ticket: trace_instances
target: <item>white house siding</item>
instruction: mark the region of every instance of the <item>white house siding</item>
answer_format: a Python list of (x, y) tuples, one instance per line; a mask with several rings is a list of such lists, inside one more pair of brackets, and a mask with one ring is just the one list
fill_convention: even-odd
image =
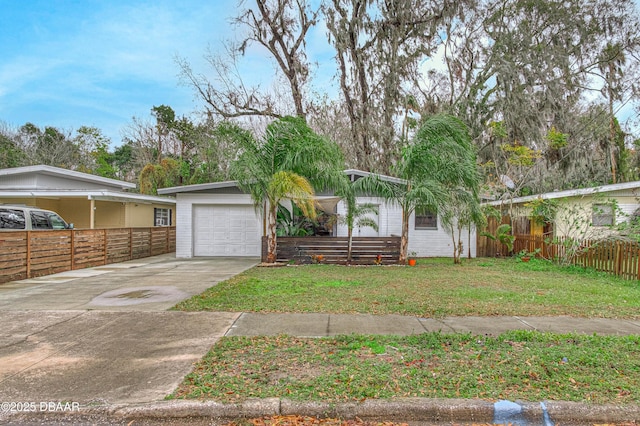
[[(453, 241), (451, 235), (446, 232), (442, 226), (439, 217), (437, 229), (415, 229), (415, 214), (411, 214), (409, 221), (409, 245), (408, 250), (416, 252), (418, 257), (453, 257)], [(468, 230), (464, 229), (461, 234), (461, 238), (463, 245), (463, 250), (462, 257), (468, 257), (470, 247), (471, 250), (471, 257), (476, 257), (476, 235), (475, 231), (471, 231), (470, 237)]]
[[(177, 200), (176, 209), (176, 257), (181, 258), (189, 258), (193, 257), (193, 213), (194, 205), (237, 205), (253, 206), (253, 203), (249, 195), (241, 194), (205, 194), (179, 193), (175, 195)], [(256, 236), (256, 241), (260, 242), (262, 233), (260, 227)]]
[[(415, 251), (419, 257), (453, 257), (453, 245), (451, 237), (438, 222), (438, 229), (415, 229), (415, 217), (413, 213), (410, 217), (409, 230), (409, 251)], [(378, 223), (379, 227), (379, 236), (400, 236), (402, 231), (402, 211), (400, 207), (392, 203), (388, 203), (378, 198), (361, 197), (357, 199), (359, 204), (368, 203), (379, 205)], [(476, 257), (476, 234), (472, 231), (469, 243), (469, 233), (463, 229), (462, 240), (464, 247), (463, 256), (467, 257), (470, 246), (472, 257)], [(337, 228), (337, 236), (347, 236), (347, 226), (339, 222)], [(344, 217), (346, 210), (345, 204), (341, 201), (337, 206), (336, 211), (339, 217)], [(354, 229), (354, 236), (358, 236), (357, 231)]]
[[(382, 199), (369, 197), (360, 197), (357, 201), (358, 204), (373, 204), (379, 206), (379, 213), (377, 217), (378, 225), (378, 235), (381, 236), (401, 235), (401, 209), (391, 204), (387, 203)], [(348, 233), (347, 225), (339, 221), (337, 227), (337, 236), (345, 237)], [(336, 210), (339, 218), (344, 218), (346, 213), (346, 204), (341, 200), (337, 205)], [(356, 238), (361, 232), (365, 237), (370, 234), (370, 229), (365, 229), (359, 230), (355, 227), (353, 234)]]

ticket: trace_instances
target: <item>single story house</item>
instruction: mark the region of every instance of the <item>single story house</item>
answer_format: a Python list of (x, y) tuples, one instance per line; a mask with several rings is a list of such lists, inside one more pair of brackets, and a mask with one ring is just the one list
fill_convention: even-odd
[[(567, 236), (583, 238), (590, 238), (606, 236), (612, 232), (611, 227), (629, 221), (632, 217), (640, 215), (640, 181), (635, 181), (585, 188), (550, 192), (505, 200), (488, 202), (483, 204), (499, 209), (503, 215), (509, 215), (514, 223), (514, 234), (548, 235), (562, 237)], [(552, 220), (546, 226), (539, 220), (535, 220), (532, 209), (535, 205), (550, 199), (555, 206), (556, 213)]]
[[(176, 195), (176, 257), (187, 258), (205, 256), (261, 256), (261, 238), (266, 234), (266, 221), (255, 207), (250, 195), (242, 192), (235, 181), (228, 181), (159, 189), (157, 193), (165, 195)], [(409, 226), (409, 251), (414, 252), (421, 257), (451, 257), (453, 253), (452, 239), (442, 227), (438, 215), (425, 210), (411, 214)], [(358, 202), (378, 205), (378, 214), (369, 216), (378, 222), (378, 230), (368, 227), (354, 229), (354, 236), (401, 236), (402, 216), (400, 207), (383, 199), (374, 197), (359, 197)], [(346, 210), (344, 202), (331, 194), (317, 194), (317, 203), (325, 213), (343, 216)], [(464, 242), (465, 247), (464, 254), (470, 253), (473, 258), (476, 254), (476, 238), (474, 230)], [(347, 236), (347, 226), (335, 220), (329, 234), (335, 236)], [(345, 170), (348, 177), (353, 181), (370, 173), (357, 170)], [(401, 181), (393, 177), (380, 175), (381, 180)]]
[(135, 184), (122, 181), (45, 165), (0, 169), (0, 204), (32, 206), (54, 211), (64, 218), (69, 223), (73, 223), (76, 229), (170, 226), (174, 223), (176, 199), (169, 197), (151, 196), (128, 192), (136, 188)]

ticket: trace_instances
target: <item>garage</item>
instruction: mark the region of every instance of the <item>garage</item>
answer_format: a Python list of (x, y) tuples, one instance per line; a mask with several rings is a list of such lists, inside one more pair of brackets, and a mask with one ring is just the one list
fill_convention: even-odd
[(193, 204), (193, 256), (260, 256), (261, 251), (260, 230), (260, 222), (252, 205), (201, 205)]

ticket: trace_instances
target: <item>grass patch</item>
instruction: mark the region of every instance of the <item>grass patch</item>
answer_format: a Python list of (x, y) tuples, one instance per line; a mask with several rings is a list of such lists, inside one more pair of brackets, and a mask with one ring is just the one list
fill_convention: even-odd
[(305, 339), (285, 336), (244, 338), (228, 337), (221, 339), (169, 398), (203, 398), (235, 403), (248, 398), (284, 397), (295, 400), (349, 401), (370, 398), (416, 397), (502, 399), (531, 401), (558, 400), (599, 403), (636, 404), (640, 397), (640, 336), (596, 336), (515, 331), (495, 337), (430, 333), (406, 337), (390, 336), (343, 336), (335, 338)]
[(543, 316), (568, 315), (577, 317), (640, 318), (640, 285), (638, 281), (628, 281), (617, 277), (575, 267), (562, 268), (544, 260), (533, 260), (526, 263), (513, 259), (482, 259), (467, 260), (461, 265), (453, 265), (451, 259), (421, 259), (416, 267), (388, 266), (354, 267), (326, 265), (309, 265), (278, 268), (254, 268), (214, 287), (177, 305), (174, 309), (189, 311), (299, 312), (395, 314), (425, 317), (514, 315), (525, 316)]

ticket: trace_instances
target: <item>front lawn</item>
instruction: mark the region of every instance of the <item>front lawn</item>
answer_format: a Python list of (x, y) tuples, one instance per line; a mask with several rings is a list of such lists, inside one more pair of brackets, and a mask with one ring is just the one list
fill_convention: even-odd
[(250, 398), (280, 397), (296, 400), (355, 401), (367, 398), (388, 398), (409, 397), (501, 399), (532, 401), (561, 400), (594, 403), (637, 404), (640, 399), (640, 336), (592, 336), (569, 334), (564, 335), (526, 331), (511, 331), (496, 337), (432, 333), (404, 337), (392, 336), (348, 336), (318, 339), (304, 339), (285, 336), (240, 338), (222, 338), (169, 398), (203, 398), (235, 403)]
[(426, 317), (515, 315), (522, 316), (542, 316), (567, 315), (579, 317), (640, 318), (640, 286), (638, 281), (628, 281), (613, 276), (577, 268), (562, 268), (543, 260), (535, 260), (525, 263), (512, 259), (481, 259), (464, 260), (463, 265), (453, 265), (451, 259), (421, 259), (417, 267), (395, 266), (353, 266), (311, 265), (270, 268), (256, 267), (179, 304), (174, 309), (192, 311), (293, 312), (396, 314)]

